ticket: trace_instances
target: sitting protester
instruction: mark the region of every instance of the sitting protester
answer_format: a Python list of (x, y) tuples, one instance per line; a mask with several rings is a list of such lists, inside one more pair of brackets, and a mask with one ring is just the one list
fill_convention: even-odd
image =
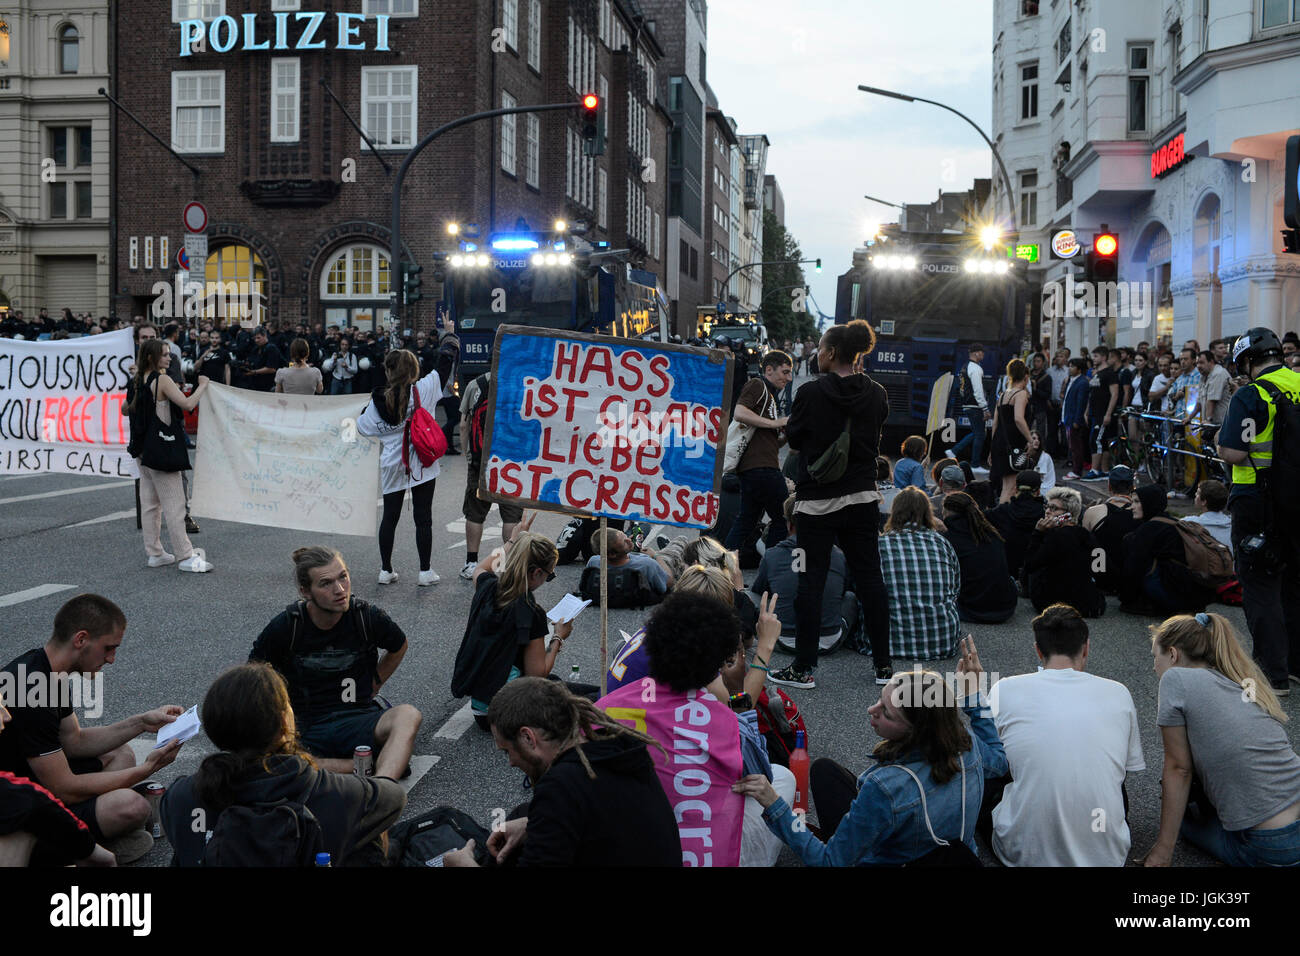
[[(162, 826), (173, 849), (173, 866), (276, 865), (273, 854), (283, 850), (291, 858), (293, 847), (256, 846), (254, 833), (221, 824), (227, 810), (285, 801), (304, 805), (318, 823), (324, 852), (329, 852), (332, 866), (382, 866), (385, 858), (382, 836), (403, 811), (407, 799), (400, 785), (385, 775), (366, 776), (322, 770), (298, 742), (294, 713), (285, 679), (272, 667), (263, 663), (250, 663), (229, 669), (216, 679), (205, 696), (200, 714), (204, 731), (220, 752), (206, 757), (196, 774), (178, 779), (169, 786), (159, 807)], [(287, 859), (277, 865), (302, 865)]]
[(1230, 866), (1300, 866), (1300, 761), (1282, 724), (1288, 720), (1266, 678), (1245, 651), (1228, 621), (1218, 613), (1174, 616), (1153, 629), (1152, 648), (1159, 685), (1158, 716), (1164, 752), (1159, 836), (1144, 862), (1148, 866), (1169, 866), (1179, 836)]
[[(878, 763), (855, 779), (850, 771), (826, 757), (814, 761), (810, 770), (810, 788), (820, 830), (820, 840), (762, 776), (749, 775), (732, 788), (755, 799), (765, 808), (764, 817), (770, 828), (810, 866), (896, 865), (913, 863), (937, 852), (945, 863), (979, 865), (973, 836), (986, 778), (1001, 778), (1009, 767), (994, 725), (979, 694), (960, 701), (939, 673), (919, 670), (898, 672), (882, 692), (880, 700), (868, 709), (872, 729), (883, 738), (873, 751)], [(977, 686), (981, 669), (972, 638), (965, 638), (957, 673)], [(958, 712), (959, 706), (969, 717), (971, 733), (966, 732)]]
[(1092, 533), (1097, 545), (1103, 549), (1105, 556), (1104, 565), (1094, 572), (1096, 583), (1106, 593), (1118, 593), (1123, 576), (1126, 550), (1124, 544), (1125, 537), (1139, 526), (1134, 513), (1134, 474), (1127, 466), (1117, 465), (1108, 474), (1109, 498), (1086, 509), (1080, 521), (1081, 526)]
[(957, 463), (953, 462), (945, 467), (937, 476), (936, 484), (936, 492), (930, 496), (933, 511), (936, 518), (942, 519), (943, 513), (943, 501), (947, 495), (957, 492), (965, 492), (967, 485), (967, 481), (964, 473)]
[[(1006, 546), (1008, 570), (1019, 579), (1032, 534), (1045, 513), (1044, 503), (1040, 495), (1042, 477), (1037, 471), (1025, 470), (1017, 474), (1015, 495), (1009, 500), (998, 505), (988, 512), (988, 518), (1001, 536)], [(990, 485), (990, 491), (997, 491)]]
[(923, 462), (927, 451), (927, 441), (921, 436), (914, 435), (907, 438), (900, 448), (900, 456), (893, 472), (894, 486), (900, 489), (911, 486), (919, 488), (924, 493), (927, 489)]
[(1123, 866), (1131, 843), (1124, 786), (1126, 774), (1145, 770), (1136, 709), (1129, 690), (1121, 683), (1085, 673), (1090, 648), (1088, 626), (1075, 608), (1056, 603), (1033, 620), (1034, 648), (1041, 665), (1037, 672), (1001, 678), (991, 689), (989, 703), (1010, 768), (1010, 779), (998, 798), (992, 785), (984, 803), (992, 806), (992, 849), (1006, 866)]
[(1214, 590), (1199, 584), (1188, 567), (1186, 546), (1176, 520), (1166, 515), (1167, 495), (1162, 487), (1151, 485), (1138, 489), (1133, 511), (1139, 524), (1124, 540), (1124, 571), (1119, 592), (1123, 608), (1133, 613), (1163, 615), (1198, 612), (1217, 597)]
[(996, 624), (1004, 622), (1013, 616), (1019, 599), (1016, 583), (1007, 566), (1005, 545), (997, 531), (970, 496), (961, 492), (951, 492), (943, 499), (945, 530), (944, 535), (956, 553), (960, 567), (961, 587), (957, 602), (961, 621)]
[[(493, 698), (487, 716), (497, 748), (506, 754), (511, 766), (524, 771), (532, 785), (532, 798), (525, 811), (519, 811), (493, 832), (486, 847), (497, 864), (558, 867), (638, 866), (679, 867), (683, 859), (674, 812), (656, 773), (650, 753), (661, 753), (661, 746), (650, 735), (622, 726), (616, 716), (599, 711), (585, 698), (572, 694), (563, 683), (525, 676), (503, 687)], [(475, 866), (472, 841), (464, 849), (445, 854), (443, 866)]]
[(1218, 480), (1208, 479), (1198, 484), (1194, 503), (1198, 509), (1198, 513), (1184, 517), (1180, 520), (1202, 524), (1216, 540), (1231, 551), (1233, 547), (1231, 539), (1231, 518), (1225, 511), (1228, 499), (1228, 491), (1224, 484)]
[(274, 618), (257, 637), (249, 656), (249, 662), (266, 661), (286, 679), (303, 749), (317, 757), (324, 769), (341, 773), (352, 771), (354, 749), (361, 744), (373, 748), (376, 774), (397, 779), (405, 775), (423, 715), (411, 704), (390, 706), (378, 693), (403, 660), (409, 646), (403, 630), (381, 609), (352, 595), (350, 573), (340, 553), (332, 548), (318, 546), (295, 549), (292, 556), (300, 599)]
[[(938, 530), (927, 497), (917, 488), (902, 489), (895, 499), (888, 523), (879, 540), (880, 563), (888, 595), (890, 626), (890, 652), (892, 656), (918, 660), (928, 660), (953, 656), (961, 633), (957, 601), (961, 585), (960, 565), (954, 548)], [(878, 677), (877, 684), (888, 683)]]
[(635, 551), (632, 540), (622, 531), (607, 527), (603, 532), (599, 530), (592, 536), (593, 555), (586, 564), (587, 569), (599, 569), (601, 564), (602, 534), (608, 558), (609, 569), (628, 567), (638, 572), (653, 594), (660, 597), (667, 592), (672, 583), (672, 578), (662, 565), (653, 557)]
[[(572, 622), (556, 622), (550, 646), (545, 642), (550, 629), (546, 612), (533, 596), (537, 588), (554, 578), (558, 552), (554, 543), (540, 534), (529, 532), (533, 517), (526, 515), (505, 547), (483, 557), (473, 574), (475, 589), (462, 642), (456, 656), (451, 688), (454, 697), (469, 696), (477, 725), (485, 731), (489, 729), (488, 708), (493, 697), (509, 682), (521, 676), (550, 677), (565, 642), (572, 633)], [(590, 694), (595, 688), (585, 686), (573, 688), (577, 693)], [(490, 569), (500, 560), (500, 574)]]
[(1098, 550), (1092, 535), (1076, 523), (1082, 508), (1081, 496), (1075, 489), (1059, 487), (1048, 493), (1045, 515), (1037, 524), (1031, 537), (1024, 567), (1024, 575), (1027, 594), (1037, 612), (1055, 604), (1065, 604), (1075, 608), (1085, 617), (1100, 617), (1106, 609), (1105, 598), (1094, 582), (1091, 569)]

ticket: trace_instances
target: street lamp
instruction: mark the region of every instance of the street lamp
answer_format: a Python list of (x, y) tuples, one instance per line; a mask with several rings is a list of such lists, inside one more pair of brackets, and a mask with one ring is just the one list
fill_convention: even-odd
[(1012, 233), (1018, 233), (1014, 199), (1014, 193), (1008, 173), (1001, 157), (989, 136), (969, 117), (952, 107), (936, 101), (859, 84), (858, 89), (871, 94), (902, 100), (906, 102), (921, 102), (936, 106), (958, 115), (976, 130), (988, 145), (996, 162), (1007, 198)]

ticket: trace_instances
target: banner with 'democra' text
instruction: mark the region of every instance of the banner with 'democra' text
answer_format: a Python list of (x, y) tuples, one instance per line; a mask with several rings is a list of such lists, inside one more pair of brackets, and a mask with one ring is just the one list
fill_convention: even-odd
[(379, 442), (356, 432), (356, 418), (367, 400), (351, 396), (312, 396), (256, 392), (211, 384), (202, 398), (199, 416), (199, 454), (196, 459), (192, 511), (196, 516), (274, 527), (338, 534), (371, 536), (375, 533), (379, 492)]
[(131, 330), (118, 331), (66, 340), (34, 342), (0, 338), (0, 474), (24, 474), (43, 472), (137, 478), (138, 472), (126, 449), (129, 438), (128, 421), (122, 413), (133, 360)]
[(609, 337), (503, 325), (496, 336), (479, 496), (491, 500), (507, 500), (542, 509), (701, 528), (711, 527), (717, 515), (734, 363), (726, 352)]

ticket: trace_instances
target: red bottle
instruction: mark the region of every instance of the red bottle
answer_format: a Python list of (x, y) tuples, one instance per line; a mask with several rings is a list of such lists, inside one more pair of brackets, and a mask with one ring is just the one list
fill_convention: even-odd
[(796, 745), (789, 758), (789, 768), (795, 778), (795, 791), (793, 809), (804, 814), (808, 811), (809, 797), (809, 773), (810, 763), (806, 748), (804, 731), (796, 731)]

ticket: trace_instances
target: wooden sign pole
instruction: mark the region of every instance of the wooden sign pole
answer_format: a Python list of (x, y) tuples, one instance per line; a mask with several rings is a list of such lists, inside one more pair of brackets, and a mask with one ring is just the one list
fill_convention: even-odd
[(600, 553), (600, 646), (601, 672), (600, 681), (601, 697), (605, 696), (607, 689), (608, 663), (608, 575), (607, 518), (602, 516), (599, 521)]

